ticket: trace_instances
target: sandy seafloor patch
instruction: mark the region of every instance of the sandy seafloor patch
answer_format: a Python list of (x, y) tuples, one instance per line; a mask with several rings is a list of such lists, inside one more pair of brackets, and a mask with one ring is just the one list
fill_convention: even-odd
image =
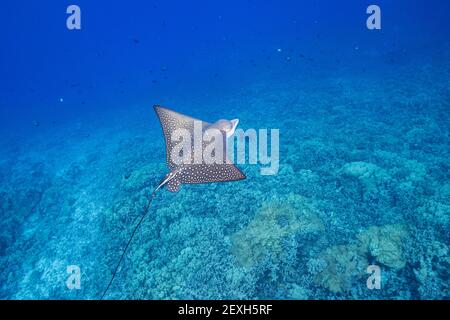
[[(174, 299), (229, 299), (252, 298), (275, 299), (399, 299), (449, 299), (449, 222), (450, 206), (449, 155), (450, 65), (444, 64), (403, 69), (385, 78), (355, 76), (318, 78), (305, 82), (257, 82), (222, 100), (227, 112), (240, 118), (240, 128), (280, 128), (280, 172), (274, 176), (261, 176), (257, 166), (241, 165), (249, 179), (234, 183), (183, 187), (180, 193), (160, 192), (132, 245), (110, 290), (107, 298)], [(97, 121), (77, 122), (42, 132), (18, 147), (9, 141), (0, 158), (0, 271), (0, 299), (40, 298), (98, 299), (107, 284), (115, 264), (152, 188), (166, 173), (162, 134), (150, 106), (136, 106), (102, 115)], [(382, 290), (368, 290), (366, 267), (370, 264), (381, 266)], [(68, 264), (81, 267), (81, 290), (68, 290), (66, 284)], [(220, 119), (220, 105), (207, 116), (209, 121), (215, 113)], [(184, 110), (191, 106), (184, 100)]]

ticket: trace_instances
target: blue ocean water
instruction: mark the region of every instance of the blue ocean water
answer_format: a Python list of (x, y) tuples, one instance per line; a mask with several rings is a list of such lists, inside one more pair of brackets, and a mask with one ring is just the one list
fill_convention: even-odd
[[(151, 192), (167, 172), (162, 131), (152, 107), (156, 103), (206, 121), (238, 118), (240, 129), (279, 129), (279, 171), (273, 175), (260, 175), (261, 164), (238, 165), (248, 178), (237, 182), (182, 186), (179, 193), (159, 192), (130, 247), (106, 298), (115, 299), (449, 299), (450, 163), (449, 119), (450, 105), (450, 3), (436, 0), (384, 1), (255, 1), (94, 1), (54, 1), (4, 2), (0, 5), (0, 150), (0, 299), (98, 299), (109, 282), (114, 268)], [(373, 3), (381, 7), (381, 30), (368, 30), (366, 8)], [(81, 9), (81, 30), (68, 30), (66, 8), (74, 3)], [(80, 271), (76, 287), (71, 270)], [(369, 286), (380, 280), (380, 288)]]

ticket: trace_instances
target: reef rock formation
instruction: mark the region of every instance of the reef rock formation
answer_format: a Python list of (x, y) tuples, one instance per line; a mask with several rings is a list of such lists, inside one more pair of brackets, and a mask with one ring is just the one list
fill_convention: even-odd
[(237, 261), (242, 267), (251, 267), (255, 265), (266, 258), (273, 259), (280, 257), (284, 250), (284, 242), (287, 238), (292, 237), (296, 234), (301, 232), (306, 233), (312, 233), (323, 230), (323, 226), (313, 207), (307, 204), (306, 199), (297, 195), (291, 195), (283, 200), (277, 199), (264, 202), (261, 207), (257, 210), (256, 214), (252, 221), (244, 228), (237, 232), (232, 237), (232, 246), (231, 250)]
[(358, 235), (356, 240), (351, 243), (344, 245), (338, 245), (325, 249), (319, 256), (319, 260), (324, 266), (322, 270), (315, 275), (315, 282), (335, 293), (349, 290), (352, 286), (353, 281), (357, 278), (364, 276), (369, 263), (369, 258), (374, 258), (377, 263), (395, 270), (402, 269), (406, 264), (406, 260), (403, 255), (402, 243), (408, 235), (406, 227), (402, 225), (388, 225), (380, 227), (373, 226), (362, 232)]

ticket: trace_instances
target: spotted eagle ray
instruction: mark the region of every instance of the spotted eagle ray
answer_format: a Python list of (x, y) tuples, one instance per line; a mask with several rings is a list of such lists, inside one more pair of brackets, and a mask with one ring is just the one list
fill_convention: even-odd
[[(232, 136), (239, 122), (239, 119), (229, 120), (221, 119), (212, 124), (182, 114), (155, 104), (154, 109), (160, 121), (165, 140), (167, 165), (170, 170), (153, 191), (151, 196), (138, 223), (134, 229), (116, 266), (110, 281), (101, 298), (103, 299), (114, 279), (123, 258), (135, 234), (148, 212), (157, 191), (164, 187), (171, 192), (178, 192), (182, 184), (197, 184), (234, 181), (242, 180), (246, 178), (243, 172), (238, 169), (227, 157), (227, 138)], [(184, 133), (182, 144), (188, 148), (180, 148), (179, 133)], [(208, 149), (212, 152), (210, 161), (203, 156)]]

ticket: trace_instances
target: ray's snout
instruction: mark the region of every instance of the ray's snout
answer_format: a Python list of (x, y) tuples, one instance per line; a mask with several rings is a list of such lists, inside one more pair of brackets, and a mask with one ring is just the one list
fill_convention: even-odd
[(211, 126), (211, 127), (219, 129), (225, 132), (227, 137), (227, 138), (233, 135), (237, 126), (239, 122), (239, 119), (227, 120), (222, 119), (220, 120), (219, 120)]
[(231, 121), (232, 127), (231, 131), (230, 136), (234, 134), (235, 130), (236, 129), (238, 124), (239, 124), (239, 119), (234, 119), (232, 120)]

